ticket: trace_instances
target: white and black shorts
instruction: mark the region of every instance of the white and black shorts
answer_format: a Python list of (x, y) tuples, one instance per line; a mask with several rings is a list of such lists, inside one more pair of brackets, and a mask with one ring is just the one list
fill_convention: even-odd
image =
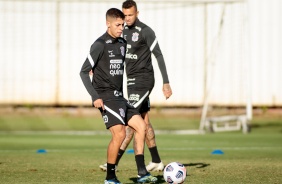
[(142, 91), (143, 90), (128, 89), (128, 100), (130, 104), (131, 105), (141, 114), (145, 112), (151, 111), (150, 110), (150, 101), (149, 96), (151, 91), (150, 90)]
[(130, 118), (134, 115), (139, 114), (136, 110), (131, 107), (130, 106), (125, 99), (120, 99), (122, 100), (110, 100), (104, 101), (104, 106), (105, 110), (103, 111), (100, 107), (100, 111), (106, 127), (108, 129), (112, 126), (120, 124), (127, 126), (128, 125), (127, 123)]

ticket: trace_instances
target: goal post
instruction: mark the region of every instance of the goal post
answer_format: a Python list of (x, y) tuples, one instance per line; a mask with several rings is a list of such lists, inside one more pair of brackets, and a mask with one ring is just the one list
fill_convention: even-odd
[[(248, 48), (248, 19), (245, 1), (229, 1), (217, 1), (220, 5), (220, 13), (216, 16), (210, 17), (209, 11), (214, 11), (207, 7), (211, 1), (206, 1), (205, 6), (205, 30), (204, 34), (205, 44), (204, 81), (204, 91), (202, 111), (199, 129), (199, 132), (204, 133), (208, 131), (212, 132), (241, 130), (245, 133), (250, 132), (249, 122), (252, 118), (252, 114), (250, 70), (250, 62)], [(220, 109), (221, 106), (228, 107), (234, 107), (239, 106), (242, 108), (241, 112), (233, 112), (215, 113), (216, 109)], [(215, 30), (210, 30), (209, 24), (217, 22), (217, 26), (213, 26)], [(224, 96), (217, 96), (219, 90), (224, 92)], [(228, 98), (233, 100), (232, 103), (224, 102), (223, 101)], [(228, 53), (229, 57), (223, 57), (223, 52)], [(224, 85), (221, 85), (220, 81), (224, 81)], [(211, 20), (212, 18), (217, 20)]]

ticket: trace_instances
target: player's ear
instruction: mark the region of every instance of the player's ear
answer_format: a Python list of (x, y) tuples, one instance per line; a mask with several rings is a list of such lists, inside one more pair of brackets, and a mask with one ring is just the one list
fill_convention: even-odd
[(106, 25), (108, 29), (110, 26), (110, 22), (108, 21), (106, 21)]
[(136, 14), (138, 18), (139, 12), (139, 11), (138, 10)]

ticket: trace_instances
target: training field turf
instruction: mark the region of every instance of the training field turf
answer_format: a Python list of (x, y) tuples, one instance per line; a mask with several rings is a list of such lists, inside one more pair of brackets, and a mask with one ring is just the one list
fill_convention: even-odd
[[(104, 133), (101, 118), (95, 117), (65, 113), (61, 116), (55, 113), (51, 115), (37, 112), (28, 114), (24, 113), (2, 113), (0, 117), (0, 183), (26, 183), (30, 184), (37, 183), (89, 183), (100, 184), (104, 181), (105, 173), (99, 170), (98, 166), (106, 161), (106, 149), (111, 135)], [(252, 133), (244, 134), (240, 131), (235, 132), (213, 133), (202, 135), (189, 135), (161, 134), (157, 135), (157, 142), (162, 161), (166, 164), (173, 161), (182, 162), (186, 167), (188, 174), (185, 183), (192, 183), (197, 184), (204, 183), (209, 184), (244, 183), (264, 183), (277, 184), (282, 183), (282, 121), (280, 116), (276, 117), (263, 116), (258, 119), (254, 118), (252, 125)], [(190, 117), (157, 114), (151, 116), (154, 127), (159, 130), (177, 130), (182, 123), (185, 129), (198, 126), (197, 117)], [(120, 162), (117, 174), (118, 178), (125, 184), (135, 183), (137, 173), (133, 154), (126, 152)], [(159, 178), (159, 183), (165, 183), (161, 173), (153, 172), (151, 173)], [(147, 164), (150, 160), (150, 156), (147, 148), (145, 148), (145, 159)], [(218, 155), (210, 154), (217, 149), (223, 150), (224, 154)], [(44, 149), (47, 153), (36, 153), (40, 149)], [(95, 135), (93, 130), (100, 130)], [(128, 149), (132, 149), (132, 144)]]

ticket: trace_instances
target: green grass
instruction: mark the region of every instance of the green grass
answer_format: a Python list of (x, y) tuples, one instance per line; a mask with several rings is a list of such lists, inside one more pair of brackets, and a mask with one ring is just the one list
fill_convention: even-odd
[[(71, 131), (77, 131), (106, 130), (99, 116), (95, 115), (60, 113), (45, 114), (41, 113), (2, 113), (0, 117), (0, 183), (26, 183), (30, 184), (45, 183), (82, 183), (103, 183), (106, 174), (100, 171), (98, 166), (106, 161), (106, 149), (110, 138), (110, 134), (87, 135), (49, 132), (50, 130)], [(166, 164), (173, 161), (184, 163), (188, 172), (186, 183), (202, 184), (251, 183), (262, 183), (277, 184), (282, 183), (282, 127), (281, 116), (256, 116), (252, 122), (252, 133), (243, 135), (241, 131), (198, 135), (183, 135), (163, 134), (157, 135), (157, 142), (162, 161)], [(151, 114), (151, 119), (155, 128), (159, 130), (184, 129), (198, 128), (199, 119), (182, 115), (157, 114)], [(133, 154), (125, 153), (120, 163), (117, 175), (124, 184), (130, 184), (135, 182), (137, 173)], [(214, 155), (210, 153), (216, 149), (220, 149), (225, 153), (222, 155)], [(150, 160), (150, 155), (146, 147), (145, 152), (145, 160), (147, 164)], [(162, 173), (151, 173), (159, 178), (160, 183), (165, 183), (162, 177)], [(48, 153), (37, 153), (37, 149), (45, 149)]]

